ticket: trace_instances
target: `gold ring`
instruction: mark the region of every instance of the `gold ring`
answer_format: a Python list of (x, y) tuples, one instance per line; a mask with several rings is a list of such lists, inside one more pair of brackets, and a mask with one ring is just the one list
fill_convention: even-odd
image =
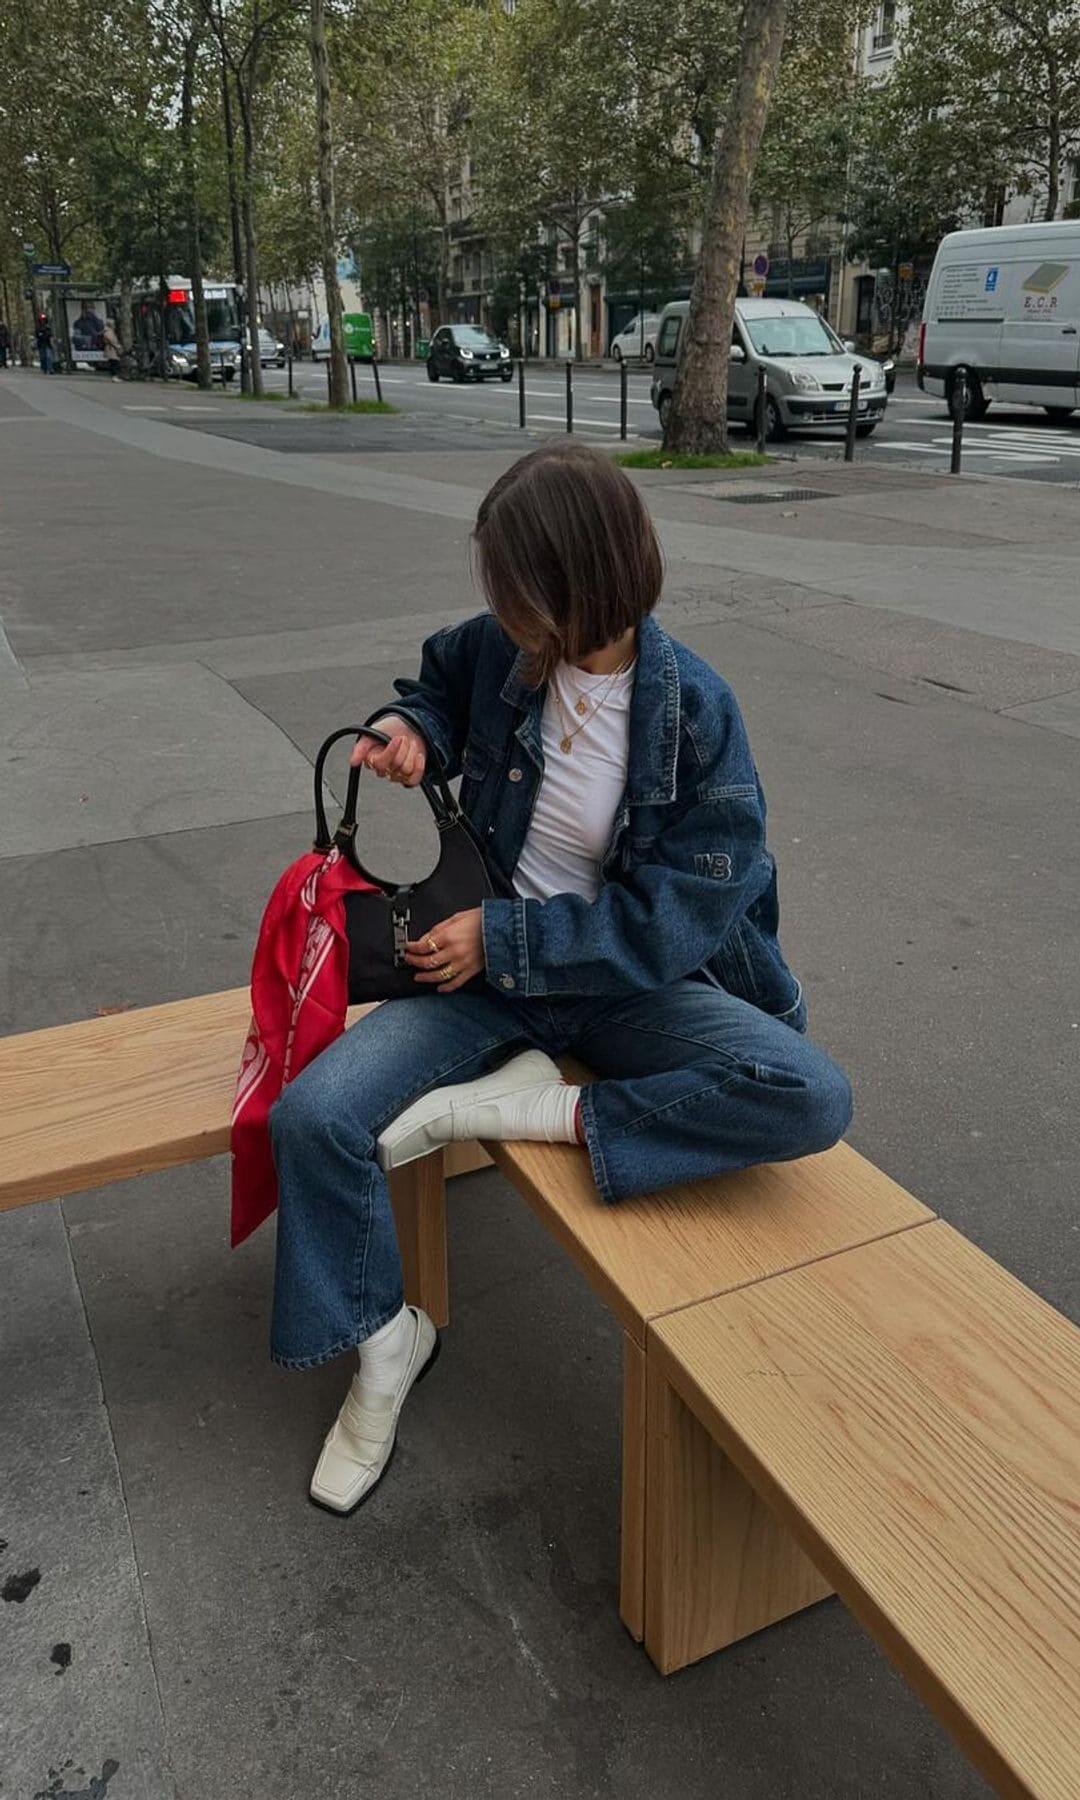
[(446, 963), (438, 972), (441, 980), (446, 981), (453, 979), (455, 972), (453, 963)]
[(439, 952), (439, 947), (433, 937), (429, 935), (426, 940), (427, 945), (429, 950), (432, 955), (437, 955)]

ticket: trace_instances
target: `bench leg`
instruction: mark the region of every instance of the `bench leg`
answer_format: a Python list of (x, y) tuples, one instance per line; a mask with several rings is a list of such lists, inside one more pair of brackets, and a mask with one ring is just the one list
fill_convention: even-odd
[(635, 1640), (641, 1641), (645, 1631), (644, 1608), (646, 1489), (646, 1359), (644, 1350), (626, 1333), (624, 1347), (620, 1569), (620, 1617)]
[(406, 1300), (426, 1310), (438, 1328), (449, 1324), (449, 1311), (445, 1192), (443, 1156), (440, 1151), (391, 1172), (390, 1190), (404, 1275)]
[(675, 1393), (650, 1359), (647, 1363), (645, 1480), (644, 1637), (646, 1652), (663, 1675), (672, 1672), (830, 1595), (832, 1588)]

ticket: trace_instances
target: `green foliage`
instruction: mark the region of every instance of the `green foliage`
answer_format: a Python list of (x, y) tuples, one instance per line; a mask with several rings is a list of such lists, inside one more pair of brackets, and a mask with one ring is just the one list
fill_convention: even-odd
[(646, 469), (733, 469), (763, 466), (773, 460), (757, 452), (693, 453), (681, 453), (658, 448), (620, 453), (614, 459), (621, 467)]

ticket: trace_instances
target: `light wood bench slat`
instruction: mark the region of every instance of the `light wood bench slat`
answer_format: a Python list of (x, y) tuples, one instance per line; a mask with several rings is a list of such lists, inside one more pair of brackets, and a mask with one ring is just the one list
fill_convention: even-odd
[(1001, 1794), (1073, 1800), (1080, 1791), (1080, 1331), (940, 1220), (661, 1319), (650, 1330), (649, 1360), (791, 1532)]
[[(227, 1152), (237, 1069), (251, 1013), (249, 989), (244, 987), (0, 1039), (0, 1211)], [(447, 1175), (486, 1165), (488, 1158), (472, 1145), (459, 1145), (446, 1154)], [(350, 1009), (350, 1024), (370, 1008)]]
[(484, 1147), (637, 1342), (643, 1344), (648, 1321), (673, 1310), (929, 1220), (935, 1215), (847, 1144), (794, 1163), (755, 1166), (699, 1184), (688, 1184), (610, 1206), (599, 1200), (585, 1153), (571, 1146), (524, 1143), (488, 1143)]

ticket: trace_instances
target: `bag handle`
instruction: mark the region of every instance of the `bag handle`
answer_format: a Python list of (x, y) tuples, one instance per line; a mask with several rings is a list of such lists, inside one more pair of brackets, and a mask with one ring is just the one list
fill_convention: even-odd
[[(314, 850), (328, 852), (335, 843), (344, 851), (352, 854), (357, 826), (357, 806), (363, 765), (350, 767), (344, 810), (336, 833), (330, 834), (323, 797), (323, 773), (328, 753), (339, 741), (350, 736), (357, 740), (364, 735), (388, 746), (392, 739), (372, 726), (349, 726), (337, 730), (326, 739), (317, 754), (314, 771), (316, 833)], [(433, 813), (437, 828), (441, 832), (458, 822), (461, 816), (457, 804), (441, 771), (427, 769), (419, 786)]]

